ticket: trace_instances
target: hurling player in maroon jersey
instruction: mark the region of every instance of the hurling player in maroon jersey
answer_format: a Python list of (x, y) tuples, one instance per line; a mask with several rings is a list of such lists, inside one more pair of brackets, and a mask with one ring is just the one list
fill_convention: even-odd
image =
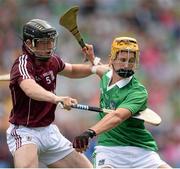
[(23, 47), (22, 45), (23, 54), (16, 59), (12, 67), (10, 74), (10, 83), (9, 87), (11, 91), (13, 106), (9, 119), (10, 125), (7, 131), (7, 142), (10, 150), (14, 158), (15, 167), (22, 168), (30, 167), (33, 168), (37, 168), (40, 161), (49, 167), (68, 168), (74, 167), (77, 168), (90, 168), (92, 165), (85, 156), (75, 151), (72, 147), (71, 142), (64, 137), (59, 131), (56, 125), (52, 124), (55, 117), (55, 110), (56, 106), (59, 102), (63, 103), (65, 109), (70, 110), (72, 104), (77, 104), (77, 100), (67, 96), (58, 96), (54, 93), (56, 86), (56, 78), (58, 73), (71, 78), (80, 78), (88, 76), (92, 74), (90, 65), (64, 63), (54, 52), (56, 45), (56, 41), (58, 34), (55, 28), (45, 21), (38, 19), (33, 19), (26, 23), (23, 28)]

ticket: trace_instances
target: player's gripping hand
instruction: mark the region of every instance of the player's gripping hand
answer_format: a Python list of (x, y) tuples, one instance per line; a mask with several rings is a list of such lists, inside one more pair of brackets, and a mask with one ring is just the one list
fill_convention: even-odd
[(83, 48), (82, 51), (85, 57), (93, 64), (93, 62), (95, 58), (93, 46), (94, 45), (86, 44), (86, 47)]
[(75, 137), (73, 141), (73, 146), (76, 150), (77, 151), (82, 153), (82, 152), (86, 151), (87, 148), (89, 143), (89, 139), (94, 137), (95, 135), (96, 137), (96, 134), (94, 130), (90, 129), (87, 130), (80, 135)]
[(76, 105), (78, 103), (77, 100), (67, 96), (62, 96), (64, 97), (59, 97), (59, 100), (58, 98), (57, 103), (61, 104), (62, 108), (69, 110), (70, 110), (72, 105)]

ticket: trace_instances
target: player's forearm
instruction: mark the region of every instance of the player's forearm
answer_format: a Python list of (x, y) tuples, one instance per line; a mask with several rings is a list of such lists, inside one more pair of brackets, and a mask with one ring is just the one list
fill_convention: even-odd
[(92, 74), (96, 74), (100, 77), (103, 77), (101, 76), (111, 68), (107, 65), (99, 65), (95, 66), (82, 64), (72, 64), (66, 63), (65, 66), (64, 70), (58, 73), (61, 75), (71, 78), (83, 78), (88, 76)]
[(90, 128), (91, 129), (95, 131), (97, 135), (101, 134), (102, 133), (112, 129), (113, 128), (114, 128), (125, 120), (130, 117), (131, 113), (129, 112), (125, 112), (125, 115), (124, 112), (121, 112), (115, 111), (111, 113), (110, 113), (105, 116), (104, 117), (104, 118), (97, 123), (97, 124)]
[[(109, 70), (110, 70), (110, 69), (109, 65), (99, 65), (95, 66), (80, 64), (73, 64), (72, 66), (72, 70), (68, 77), (75, 78), (83, 78), (93, 74), (97, 74), (100, 77), (102, 77), (103, 74)], [(93, 68), (93, 72), (92, 70)]]
[(104, 118), (95, 125), (89, 129), (91, 129), (94, 130), (96, 133), (98, 135), (111, 129), (115, 127), (122, 122), (122, 119), (115, 115), (116, 114), (110, 113), (112, 114), (107, 114)]
[[(33, 87), (32, 89), (31, 88), (27, 94), (29, 97), (35, 100), (42, 101), (50, 102), (56, 104), (56, 95), (51, 92), (45, 90), (41, 87)], [(32, 90), (33, 88), (35, 90)]]
[(74, 78), (83, 78), (91, 75), (92, 74), (91, 69), (91, 65), (78, 64), (74, 64), (73, 66), (72, 64), (72, 74)]
[(83, 78), (91, 75), (92, 74), (91, 69), (91, 65), (79, 64), (72, 64), (72, 68), (71, 72), (70, 72), (67, 74), (65, 75), (71, 78)]
[[(109, 65), (106, 64), (98, 65), (97, 66), (93, 66), (93, 68), (92, 68), (93, 71), (92, 72), (96, 73), (101, 78), (104, 75), (104, 73), (112, 69), (109, 67)], [(93, 69), (94, 69), (94, 70)]]
[(50, 102), (56, 104), (56, 98), (57, 96), (51, 92), (46, 90), (42, 87), (36, 83), (34, 82), (36, 81), (30, 80), (25, 80), (23, 81), (22, 81), (20, 85), (22, 89), (28, 97), (29, 97), (35, 100), (42, 101)]

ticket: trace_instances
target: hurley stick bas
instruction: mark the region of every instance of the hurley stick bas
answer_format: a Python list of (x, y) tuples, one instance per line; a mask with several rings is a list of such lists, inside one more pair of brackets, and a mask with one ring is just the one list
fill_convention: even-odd
[(71, 8), (67, 11), (60, 17), (59, 24), (66, 28), (68, 31), (72, 33), (72, 34), (78, 42), (81, 47), (84, 48), (86, 46), (82, 37), (78, 28), (77, 23), (77, 14), (79, 10), (79, 7), (77, 6), (75, 6)]
[[(86, 47), (86, 46), (82, 37), (79, 30), (77, 23), (77, 14), (79, 10), (79, 7), (77, 6), (75, 6), (73, 7), (68, 10), (61, 16), (59, 20), (59, 24), (64, 27), (71, 33), (72, 33), (72, 34), (78, 42), (81, 47), (82, 48)], [(86, 59), (85, 57), (85, 61), (88, 61), (87, 57)]]

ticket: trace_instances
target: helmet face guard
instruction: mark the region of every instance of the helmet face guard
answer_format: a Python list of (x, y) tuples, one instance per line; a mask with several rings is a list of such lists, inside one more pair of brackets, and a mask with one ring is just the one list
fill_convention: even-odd
[[(37, 19), (30, 20), (30, 21), (24, 25), (23, 30), (23, 40), (25, 45), (28, 49), (29, 51), (33, 53), (36, 58), (40, 60), (47, 60), (51, 57), (55, 50), (57, 45), (57, 40), (58, 34), (55, 28), (48, 24), (46, 21), (38, 19)], [(27, 39), (31, 40), (32, 46), (32, 47), (27, 46), (26, 41)]]
[(57, 43), (57, 35), (56, 37), (50, 38), (36, 38), (32, 39), (32, 48), (30, 49), (39, 60), (44, 60), (48, 59), (52, 56), (56, 49)]
[[(110, 59), (112, 62), (113, 63), (119, 63), (119, 65), (126, 64), (130, 65), (129, 66), (128, 68), (124, 68), (120, 67), (117, 71), (112, 64), (113, 68), (118, 75), (124, 78), (126, 78), (131, 76), (134, 74), (134, 70), (139, 62), (139, 48), (136, 39), (128, 37), (117, 37), (119, 38), (115, 38), (112, 44), (111, 51)], [(125, 52), (126, 53), (126, 57), (124, 56), (123, 58), (123, 53)], [(130, 58), (130, 54), (132, 56), (132, 54), (135, 56)]]

